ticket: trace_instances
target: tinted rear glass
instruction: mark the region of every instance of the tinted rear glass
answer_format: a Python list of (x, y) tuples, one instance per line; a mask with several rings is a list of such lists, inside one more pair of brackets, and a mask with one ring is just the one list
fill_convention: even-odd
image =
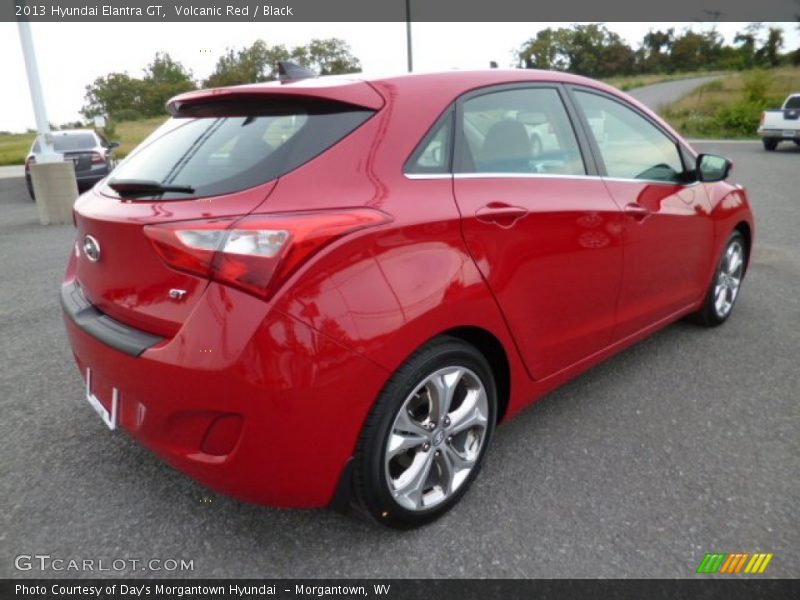
[(195, 189), (193, 194), (165, 193), (158, 198), (180, 199), (224, 194), (249, 188), (279, 177), (310, 160), (350, 133), (372, 115), (372, 111), (347, 105), (315, 102), (251, 102), (244, 103), (218, 103), (192, 107), (190, 115), (170, 119), (134, 151), (114, 172), (113, 180), (143, 180), (157, 182), (164, 185), (187, 186)]
[[(68, 134), (64, 135), (54, 134), (53, 139), (54, 150), (57, 152), (71, 152), (85, 150), (91, 150), (97, 146), (97, 141), (92, 133), (80, 133), (78, 134)], [(38, 153), (40, 151), (38, 140), (34, 143), (33, 152)]]
[(800, 96), (794, 96), (790, 98), (789, 98), (786, 103), (785, 108), (791, 109), (795, 109), (800, 108)]

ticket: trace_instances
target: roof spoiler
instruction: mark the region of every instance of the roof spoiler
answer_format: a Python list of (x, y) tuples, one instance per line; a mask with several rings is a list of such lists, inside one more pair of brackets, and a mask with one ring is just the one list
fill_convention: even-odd
[(283, 83), (289, 83), (305, 79), (314, 78), (318, 76), (315, 72), (305, 67), (291, 61), (278, 61), (278, 66), (279, 80)]

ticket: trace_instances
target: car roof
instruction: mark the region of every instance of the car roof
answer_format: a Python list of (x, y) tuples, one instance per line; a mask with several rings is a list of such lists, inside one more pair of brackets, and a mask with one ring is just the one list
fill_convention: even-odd
[(231, 98), (264, 94), (275, 94), (291, 96), (301, 95), (340, 101), (374, 109), (382, 108), (383, 99), (374, 89), (376, 85), (389, 86), (400, 92), (422, 88), (429, 89), (433, 88), (447, 96), (457, 96), (471, 89), (498, 84), (532, 81), (573, 83), (593, 86), (613, 91), (611, 87), (591, 79), (562, 72), (527, 69), (486, 69), (468, 71), (460, 70), (382, 75), (359, 74), (324, 76), (293, 81), (275, 81), (192, 91), (174, 97), (168, 103), (168, 109), (172, 114), (189, 104), (214, 99)]
[(565, 72), (533, 69), (484, 69), (480, 70), (458, 70), (377, 75), (362, 73), (302, 79), (294, 81), (276, 81), (193, 91), (176, 96), (167, 103), (168, 111), (174, 115), (185, 105), (216, 99), (233, 99), (263, 94), (310, 97), (342, 102), (377, 110), (383, 107), (390, 96), (408, 94), (431, 98), (445, 106), (461, 95), (475, 89), (497, 85), (531, 82), (558, 83), (578, 85), (605, 92), (622, 99), (658, 121), (679, 140), (680, 135), (645, 105), (616, 88), (597, 80)]

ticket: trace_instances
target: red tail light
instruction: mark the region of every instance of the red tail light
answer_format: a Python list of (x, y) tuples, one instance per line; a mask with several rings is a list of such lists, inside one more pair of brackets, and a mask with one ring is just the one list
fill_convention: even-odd
[(173, 268), (228, 284), (268, 300), (293, 272), (314, 254), (333, 241), (358, 230), (388, 222), (390, 218), (385, 213), (370, 209), (346, 209), (346, 210), (258, 215), (208, 221), (192, 221), (145, 226), (144, 231), (163, 260)]
[(25, 171), (26, 173), (30, 171), (32, 165), (36, 163), (35, 157), (31, 156), (26, 160), (25, 165)]
[(763, 125), (765, 121), (765, 116), (766, 116), (765, 112), (762, 112), (760, 118), (760, 125)]
[(105, 157), (101, 154), (97, 152), (93, 152), (91, 156), (91, 164), (104, 164), (105, 162)]

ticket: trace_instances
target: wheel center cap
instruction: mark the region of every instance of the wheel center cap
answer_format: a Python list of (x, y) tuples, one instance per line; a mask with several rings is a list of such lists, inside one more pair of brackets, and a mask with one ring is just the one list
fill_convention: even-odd
[(434, 446), (439, 446), (443, 441), (445, 436), (445, 432), (444, 431), (440, 429), (433, 435), (432, 442)]

